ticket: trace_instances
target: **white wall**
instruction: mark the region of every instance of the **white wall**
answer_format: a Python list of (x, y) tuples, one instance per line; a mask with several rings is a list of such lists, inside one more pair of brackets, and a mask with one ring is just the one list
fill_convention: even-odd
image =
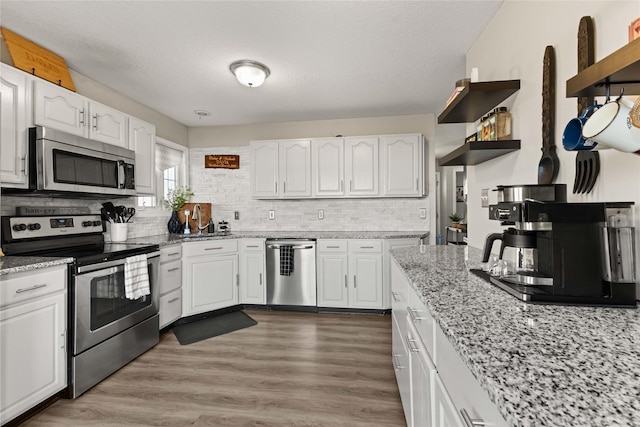
[[(521, 79), (521, 90), (506, 101), (512, 114), (514, 139), (521, 139), (521, 150), (475, 166), (467, 167), (469, 244), (481, 248), (488, 233), (503, 231), (498, 222), (489, 220), (487, 208), (481, 208), (480, 191), (484, 188), (494, 189), (497, 185), (536, 184), (538, 162), (541, 156), (542, 131), (541, 108), (542, 74), (544, 51), (547, 45), (554, 45), (556, 57), (556, 107), (555, 138), (560, 165), (557, 183), (567, 183), (569, 201), (597, 202), (602, 201), (635, 201), (636, 228), (640, 228), (640, 156), (609, 150), (601, 152), (601, 168), (600, 175), (591, 195), (571, 195), (575, 171), (575, 153), (562, 149), (562, 133), (567, 122), (577, 114), (577, 98), (566, 98), (566, 81), (577, 73), (577, 31), (581, 16), (592, 16), (595, 30), (595, 60), (600, 60), (628, 43), (628, 24), (640, 15), (640, 1), (529, 1), (507, 0), (467, 53), (467, 73), (474, 67), (479, 67), (479, 81)], [(490, 191), (490, 203), (496, 203), (495, 193)], [(468, 133), (472, 133), (474, 125), (467, 126)]]

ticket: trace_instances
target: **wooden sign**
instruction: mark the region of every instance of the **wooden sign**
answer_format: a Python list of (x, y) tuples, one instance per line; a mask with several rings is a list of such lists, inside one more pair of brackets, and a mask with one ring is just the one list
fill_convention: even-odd
[(239, 169), (240, 165), (240, 155), (205, 155), (205, 168), (214, 168), (235, 169)]
[(55, 54), (11, 31), (4, 27), (0, 29), (14, 67), (75, 92), (76, 90), (65, 62), (63, 58)]

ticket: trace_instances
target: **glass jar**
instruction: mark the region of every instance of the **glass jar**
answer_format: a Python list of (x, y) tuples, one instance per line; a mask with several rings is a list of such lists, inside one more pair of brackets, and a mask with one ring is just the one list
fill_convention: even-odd
[(499, 107), (494, 110), (494, 114), (496, 125), (495, 132), (496, 140), (507, 140), (511, 139), (511, 113), (507, 111), (507, 107)]

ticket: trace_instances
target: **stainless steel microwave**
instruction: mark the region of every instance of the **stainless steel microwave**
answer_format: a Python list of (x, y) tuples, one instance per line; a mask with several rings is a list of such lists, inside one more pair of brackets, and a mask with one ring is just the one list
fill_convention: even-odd
[(124, 197), (135, 195), (135, 151), (121, 147), (88, 139), (52, 129), (39, 126), (29, 129), (29, 192), (62, 193), (71, 197), (75, 195), (108, 195)]

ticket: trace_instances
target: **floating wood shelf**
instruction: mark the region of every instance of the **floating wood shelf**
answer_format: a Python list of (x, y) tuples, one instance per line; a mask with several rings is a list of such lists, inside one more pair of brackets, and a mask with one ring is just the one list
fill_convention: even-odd
[(468, 83), (465, 87), (450, 104), (442, 112), (438, 118), (438, 124), (449, 123), (468, 123), (473, 122), (480, 118), (496, 106), (520, 89), (520, 80), (506, 80), (504, 81), (495, 81)]
[(604, 96), (608, 84), (611, 88), (611, 95), (615, 96), (619, 95), (619, 88), (624, 88), (625, 95), (640, 95), (640, 39), (636, 39), (603, 59), (590, 66), (573, 77), (566, 81), (566, 97)]
[(480, 141), (467, 143), (438, 160), (438, 166), (449, 166), (476, 165), (503, 155), (520, 149), (520, 140), (504, 140), (500, 141)]

